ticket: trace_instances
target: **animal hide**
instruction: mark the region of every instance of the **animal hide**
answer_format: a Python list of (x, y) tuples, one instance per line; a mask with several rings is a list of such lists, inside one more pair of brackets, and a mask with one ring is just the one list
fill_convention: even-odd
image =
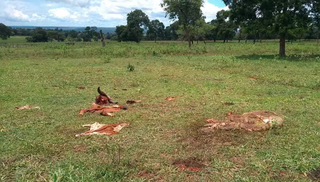
[(128, 125), (130, 125), (130, 123), (111, 124), (100, 124), (96, 122), (97, 123), (91, 124), (87, 124), (82, 126), (85, 127), (90, 127), (90, 130), (83, 133), (77, 134), (76, 137), (82, 136), (93, 135), (112, 135), (116, 134), (123, 128)]
[(126, 103), (129, 104), (141, 103), (143, 101), (139, 100), (127, 100)]
[(169, 97), (166, 97), (166, 100), (170, 101), (174, 101), (176, 99), (174, 98), (179, 98), (181, 96), (171, 97), (173, 96)]
[(28, 105), (24, 105), (26, 106), (16, 107), (14, 108), (18, 110), (31, 109), (40, 109), (40, 107), (36, 106), (36, 107)]
[(109, 116), (113, 117), (115, 115), (111, 114), (114, 112), (118, 112), (122, 110), (126, 110), (127, 108), (128, 107), (119, 105), (107, 106), (101, 106), (95, 103), (92, 103), (92, 107), (88, 109), (81, 109), (79, 113), (79, 116), (81, 116), (85, 113), (87, 112), (94, 113), (100, 113), (100, 114), (105, 116)]
[(99, 94), (96, 98), (96, 102), (94, 103), (101, 105), (105, 105), (110, 103), (115, 104), (119, 103), (118, 102), (114, 102), (109, 95), (108, 95), (104, 92), (100, 90), (100, 88), (99, 86), (97, 90)]
[(214, 129), (230, 130), (235, 129), (240, 129), (248, 131), (260, 131), (267, 130), (275, 126), (282, 126), (283, 124), (283, 118), (276, 114), (275, 112), (271, 111), (253, 111), (248, 113), (240, 114), (236, 114), (228, 113), (226, 118), (224, 119), (208, 119), (206, 120), (210, 123), (205, 125), (206, 126), (202, 130), (206, 132), (210, 131)]

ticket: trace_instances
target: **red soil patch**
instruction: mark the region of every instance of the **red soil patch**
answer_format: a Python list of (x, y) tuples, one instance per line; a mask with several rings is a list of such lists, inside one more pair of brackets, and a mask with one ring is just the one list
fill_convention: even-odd
[(143, 178), (150, 179), (154, 177), (154, 175), (150, 173), (147, 172), (147, 170), (144, 170), (140, 172), (138, 176), (139, 178)]

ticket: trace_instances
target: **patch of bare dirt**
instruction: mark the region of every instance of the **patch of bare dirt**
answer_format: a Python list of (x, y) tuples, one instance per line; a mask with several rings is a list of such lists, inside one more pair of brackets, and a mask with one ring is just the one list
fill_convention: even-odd
[(198, 172), (202, 170), (205, 166), (201, 160), (197, 158), (193, 157), (191, 157), (187, 159), (178, 159), (174, 161), (172, 165), (176, 166), (178, 168), (183, 171)]
[(154, 177), (154, 174), (147, 172), (147, 170), (142, 170), (144, 171), (141, 171), (138, 175), (139, 178), (143, 178), (150, 179)]
[(270, 176), (270, 179), (274, 180), (281, 181), (287, 180), (287, 174), (288, 176), (287, 172), (280, 170), (282, 171), (273, 171), (271, 170), (268, 174), (269, 178)]
[(233, 130), (229, 131), (223, 130), (214, 130), (211, 132), (204, 132), (199, 129), (203, 126), (203, 122), (198, 122), (192, 124), (185, 128), (185, 132), (178, 141), (184, 146), (186, 150), (209, 150), (213, 152), (221, 147), (230, 146), (237, 146), (242, 145), (251, 141), (259, 142), (263, 142), (264, 136), (268, 133), (263, 131), (261, 132), (247, 132), (240, 130)]
[(224, 102), (221, 104), (229, 106), (234, 105), (236, 105), (232, 102)]
[(87, 146), (85, 145), (76, 145), (73, 147), (73, 151), (76, 152), (85, 152), (87, 150)]
[(309, 172), (308, 174), (307, 172), (307, 175), (311, 180), (316, 181), (320, 181), (320, 167), (319, 167), (315, 169), (314, 170)]

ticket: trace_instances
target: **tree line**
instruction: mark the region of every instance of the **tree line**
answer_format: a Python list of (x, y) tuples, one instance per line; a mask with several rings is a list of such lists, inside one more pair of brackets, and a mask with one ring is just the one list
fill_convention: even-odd
[[(97, 41), (101, 38), (97, 27), (93, 26), (92, 27), (88, 26), (82, 31), (68, 30), (64, 30), (56, 28), (54, 29), (44, 29), (40, 27), (34, 29), (18, 28), (14, 29), (5, 25), (1, 23), (0, 24), (0, 38), (5, 39), (10, 38), (10, 36), (26, 36), (27, 43), (28, 42), (48, 42), (57, 41), (61, 42), (65, 41), (74, 42), (79, 42), (83, 41), (84, 42)], [(108, 39), (111, 39), (114, 34), (108, 32), (105, 36), (107, 40)]]
[[(115, 34), (107, 36), (107, 38), (120, 41), (132, 41), (139, 42), (142, 40), (187, 40), (190, 48), (193, 41), (218, 40), (225, 42), (235, 39), (239, 41), (244, 40), (252, 39), (254, 43), (263, 39), (279, 39), (279, 56), (285, 56), (285, 46), (286, 40), (307, 39), (319, 39), (320, 35), (320, 4), (319, 0), (253, 0), (223, 0), (226, 5), (228, 5), (229, 10), (222, 10), (217, 13), (216, 18), (208, 22), (205, 22), (206, 17), (202, 13), (201, 8), (204, 4), (204, 0), (163, 0), (160, 6), (164, 9), (168, 18), (174, 22), (166, 28), (163, 23), (158, 20), (149, 20), (149, 17), (141, 10), (135, 10), (127, 14), (127, 24), (116, 26)], [(35, 29), (31, 36), (26, 39), (31, 42), (56, 40), (61, 41), (67, 39), (74, 41), (88, 41), (101, 39), (96, 27), (88, 27), (82, 32), (77, 32), (73, 31), (67, 32), (62, 32), (55, 30), (44, 30), (40, 28)], [(5, 25), (0, 24), (0, 33), (1, 38), (12, 35), (12, 31), (16, 35), (20, 31), (16, 30), (7, 30)]]
[(209, 22), (205, 22), (205, 17), (201, 10), (204, 0), (163, 0), (161, 6), (165, 11), (168, 18), (175, 22), (165, 29), (162, 23), (157, 20), (149, 21), (148, 16), (140, 10), (133, 11), (127, 15), (127, 25), (117, 26), (116, 33), (119, 41), (134, 41), (138, 42), (142, 40), (142, 32), (147, 28), (147, 38), (160, 39), (165, 39), (165, 32), (174, 33), (174, 37), (187, 40), (190, 48), (194, 40), (204, 40), (208, 39), (215, 40), (220, 39), (225, 42), (236, 38), (239, 41), (243, 39), (247, 40), (249, 38), (253, 39), (254, 44), (258, 40), (269, 38), (270, 39), (279, 38), (279, 56), (285, 56), (285, 46), (286, 40), (292, 40), (304, 38), (309, 39), (315, 38), (319, 40), (320, 32), (320, 0), (251, 0), (224, 0), (224, 4), (228, 5), (229, 10), (223, 10), (218, 12), (215, 19)]

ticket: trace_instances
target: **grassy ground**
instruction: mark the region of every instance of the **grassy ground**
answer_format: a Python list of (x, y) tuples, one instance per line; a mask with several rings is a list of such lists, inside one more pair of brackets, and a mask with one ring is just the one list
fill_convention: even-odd
[[(0, 181), (7, 181), (310, 181), (309, 172), (320, 167), (320, 118), (318, 112), (320, 101), (320, 56), (319, 47), (316, 43), (302, 42), (287, 45), (287, 52), (290, 56), (284, 59), (277, 58), (278, 43), (270, 42), (260, 44), (212, 43), (195, 45), (190, 51), (185, 43), (161, 43), (145, 42), (140, 44), (109, 42), (105, 48), (101, 48), (99, 43), (81, 43), (71, 46), (60, 43), (48, 43), (27, 45), (15, 47), (0, 47), (0, 111)], [(203, 118), (224, 118), (227, 112), (241, 113), (254, 110), (272, 110), (286, 117), (284, 127), (264, 132), (251, 133), (238, 131), (215, 131), (211, 133), (203, 133), (199, 131), (206, 122)], [(127, 99), (142, 100), (141, 104), (129, 105), (127, 111), (116, 113), (114, 118), (101, 116), (97, 114), (86, 114), (82, 117), (78, 117), (78, 110), (90, 107), (89, 103), (94, 101), (99, 86), (115, 100), (124, 105)], [(75, 138), (75, 135), (87, 130), (80, 125), (97, 122), (106, 124), (126, 122), (132, 123), (115, 136), (94, 136)], [(198, 172), (182, 171), (174, 165), (181, 160), (197, 163), (202, 170)], [(26, 105), (40, 106), (41, 110), (15, 110), (14, 107)], [(174, 101), (164, 100), (169, 96), (181, 96)], [(126, 69), (129, 64), (134, 66), (134, 71), (130, 72)], [(236, 105), (226, 106), (222, 102), (231, 102)], [(76, 87), (86, 87), (83, 90)]]
[(26, 37), (24, 36), (11, 36), (11, 37), (5, 40), (0, 39), (0, 44), (7, 43), (25, 43), (26, 41)]

